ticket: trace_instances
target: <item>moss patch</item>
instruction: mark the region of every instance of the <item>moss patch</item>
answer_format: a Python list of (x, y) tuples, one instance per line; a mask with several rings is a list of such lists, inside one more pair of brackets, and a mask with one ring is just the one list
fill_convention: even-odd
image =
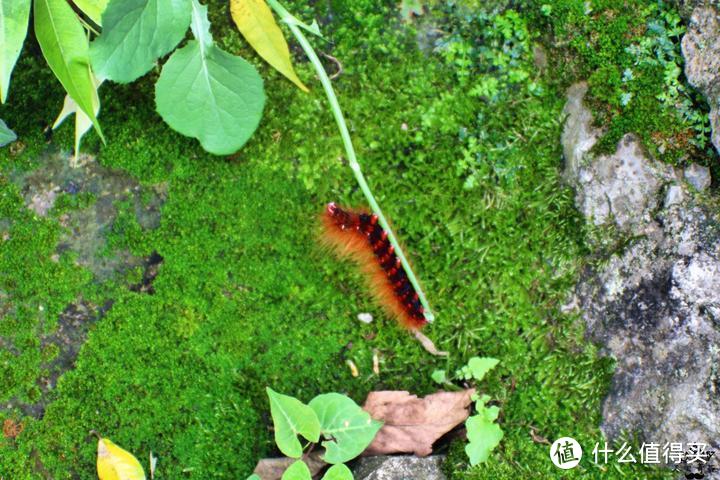
[[(0, 476), (7, 478), (94, 478), (95, 445), (87, 432), (95, 428), (144, 460), (151, 452), (160, 459), (156, 479), (245, 478), (261, 456), (274, 454), (264, 386), (308, 400), (320, 392), (342, 391), (361, 401), (370, 389), (407, 389), (422, 395), (434, 389), (429, 374), (436, 368), (456, 369), (473, 355), (496, 356), (502, 363), (489, 377), (486, 390), (500, 406), (505, 439), (489, 464), (470, 470), (459, 442), (453, 445), (447, 468), (453, 479), (555, 478), (557, 472), (547, 456), (548, 446), (532, 441), (530, 430), (550, 439), (570, 434), (589, 447), (600, 440), (600, 405), (613, 365), (583, 341), (579, 320), (559, 312), (585, 254), (583, 224), (573, 207), (572, 193), (560, 185), (562, 88), (551, 71), (539, 72), (532, 64), (532, 48), (548, 22), (529, 11), (465, 10), (450, 2), (436, 7), (449, 34), (433, 49), (421, 52), (416, 43), (428, 44), (428, 24), (402, 25), (392, 2), (355, 0), (313, 5), (289, 5), (300, 17), (322, 19), (329, 42), (320, 46), (342, 60), (345, 72), (335, 83), (370, 184), (407, 247), (439, 317), (426, 333), (452, 354), (447, 361), (432, 357), (373, 306), (361, 281), (348, 264), (336, 262), (316, 246), (316, 215), (327, 201), (362, 204), (319, 86), (306, 96), (251, 55), (229, 23), (226, 2), (209, 2), (215, 36), (226, 50), (243, 53), (258, 65), (266, 80), (268, 100), (263, 124), (244, 150), (229, 158), (209, 157), (195, 142), (171, 132), (154, 111), (153, 84), (157, 71), (132, 86), (105, 85), (102, 90), (105, 147), (90, 133), (85, 147), (105, 166), (122, 170), (145, 185), (166, 184), (168, 193), (157, 229), (143, 228), (132, 202), (118, 202), (119, 216), (107, 233), (109, 253), (126, 249), (138, 257), (162, 256), (150, 293), (129, 289), (144, 276), (139, 268), (100, 283), (68, 253), (52, 260), (62, 228), (57, 218), (67, 208), (84, 208), (92, 199), (63, 205), (47, 219), (31, 216), (9, 174), (36, 168), (46, 145), (42, 132), (61, 104), (62, 93), (42, 64), (37, 46), (29, 44), (16, 74), (5, 118), (27, 147), (19, 156), (1, 151), (0, 230), (10, 236), (0, 243), (0, 336), (15, 346), (0, 349), (1, 402), (16, 397), (31, 401), (45, 372), (38, 332), (51, 331), (60, 312), (78, 297), (99, 305), (112, 299), (112, 308), (91, 330), (72, 371), (62, 376), (40, 421), (13, 411), (0, 414), (24, 423), (26, 429), (15, 439), (0, 439)], [(587, 457), (567, 478), (613, 478), (660, 475), (628, 469), (599, 471)], [(600, 43), (611, 57), (619, 33), (601, 31)], [(55, 133), (54, 142), (66, 150), (72, 146), (70, 125)], [(565, 29), (590, 27), (583, 18), (568, 16)], [(377, 320), (368, 326), (355, 320), (357, 313), (370, 311)], [(380, 377), (371, 373), (373, 351), (382, 356)], [(313, 79), (310, 67), (297, 56), (300, 77)], [(344, 361), (352, 358), (362, 373), (353, 379)]]

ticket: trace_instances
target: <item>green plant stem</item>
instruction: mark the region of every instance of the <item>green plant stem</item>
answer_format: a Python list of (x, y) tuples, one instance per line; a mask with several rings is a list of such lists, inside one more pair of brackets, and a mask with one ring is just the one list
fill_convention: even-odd
[(303, 24), (292, 15), (276, 0), (268, 0), (268, 4), (279, 14), (281, 18), (289, 27), (315, 68), (321, 82), (323, 86), (342, 137), (348, 160), (357, 181), (372, 210), (378, 217), (379, 224), (388, 233), (388, 238), (403, 266), (411, 283), (415, 289), (423, 306), (425, 318), (429, 322), (434, 321), (434, 316), (424, 293), (403, 251), (371, 191), (361, 170), (344, 117), (330, 80), (318, 56), (300, 28)]

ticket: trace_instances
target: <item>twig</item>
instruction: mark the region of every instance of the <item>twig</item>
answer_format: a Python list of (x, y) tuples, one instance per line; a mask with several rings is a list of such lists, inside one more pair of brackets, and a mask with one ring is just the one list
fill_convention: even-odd
[(340, 76), (344, 71), (343, 67), (340, 61), (335, 57), (322, 51), (319, 52), (326, 58), (330, 60), (334, 63), (335, 63), (337, 67), (337, 71), (332, 75), (329, 78), (332, 80), (334, 80)]

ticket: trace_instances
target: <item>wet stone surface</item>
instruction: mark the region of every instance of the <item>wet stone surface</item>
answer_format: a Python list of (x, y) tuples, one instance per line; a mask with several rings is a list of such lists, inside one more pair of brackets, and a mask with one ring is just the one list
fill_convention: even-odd
[[(37, 215), (59, 223), (61, 227), (61, 236), (52, 259), (58, 259), (63, 252), (70, 251), (75, 255), (77, 264), (91, 272), (95, 281), (101, 284), (108, 281), (122, 281), (124, 274), (133, 269), (141, 268), (144, 272), (141, 283), (126, 285), (130, 290), (152, 294), (152, 282), (159, 273), (162, 258), (155, 252), (147, 258), (137, 257), (126, 251), (113, 249), (109, 245), (108, 240), (119, 214), (121, 203), (128, 202), (140, 226), (144, 229), (154, 229), (160, 224), (160, 210), (167, 196), (167, 185), (144, 186), (127, 174), (104, 167), (90, 157), (83, 156), (76, 167), (71, 167), (69, 155), (51, 149), (38, 162), (38, 168), (28, 172), (16, 172), (9, 177), (17, 185), (25, 200), (25, 206)], [(13, 398), (0, 404), (0, 410), (17, 412), (37, 418), (41, 418), (61, 375), (74, 367), (75, 361), (92, 325), (101, 319), (112, 308), (113, 298), (107, 298), (99, 306), (82, 299), (78, 291), (78, 299), (67, 306), (58, 318), (56, 327), (49, 331), (44, 327), (42, 318), (37, 325), (39, 348), (53, 353), (41, 367), (41, 373), (36, 383), (40, 395), (31, 403)], [(13, 313), (16, 306), (9, 294), (0, 291), (0, 318)], [(11, 339), (0, 336), (0, 348), (12, 355), (19, 355), (18, 348)], [(59, 202), (64, 200), (74, 202), (76, 206), (58, 211)], [(7, 230), (0, 223), (0, 231)]]

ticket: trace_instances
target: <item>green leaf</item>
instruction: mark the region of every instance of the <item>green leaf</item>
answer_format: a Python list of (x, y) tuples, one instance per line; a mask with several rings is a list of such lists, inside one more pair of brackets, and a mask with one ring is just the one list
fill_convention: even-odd
[(12, 142), (16, 140), (17, 138), (16, 134), (7, 126), (3, 120), (0, 120), (0, 147), (3, 147)]
[(435, 370), (431, 375), (431, 379), (435, 382), (439, 384), (443, 384), (447, 382), (447, 378), (446, 371), (444, 370)]
[(486, 461), (489, 457), (490, 453), (500, 442), (504, 435), (499, 425), (494, 423), (498, 416), (499, 412), (499, 408), (495, 406), (487, 407), (485, 405), (489, 397), (486, 394), (477, 401), (476, 407), (478, 414), (469, 418), (466, 422), (467, 436), (469, 443), (466, 445), (465, 450), (473, 466)]
[[(52, 127), (53, 130), (60, 126), (68, 116), (75, 113), (75, 131), (74, 158), (77, 159), (80, 153), (80, 146), (82, 138), (92, 126), (92, 122), (88, 116), (83, 111), (78, 109), (76, 102), (68, 95), (66, 95), (62, 109)], [(94, 82), (96, 90), (104, 81), (94, 78)], [(100, 106), (98, 102), (94, 108), (95, 115), (99, 114)]]
[(354, 480), (354, 477), (351, 471), (346, 465), (342, 464), (338, 464), (330, 467), (326, 473), (323, 477), (323, 480)]
[(29, 19), (31, 0), (0, 0), (0, 102), (5, 103), (7, 96), (12, 72), (18, 58), (27, 33)]
[(106, 8), (109, 0), (73, 0), (73, 3), (84, 13), (96, 24), (102, 26), (101, 20), (102, 14)]
[(320, 434), (320, 423), (315, 413), (312, 409), (295, 398), (277, 393), (268, 387), (266, 391), (270, 401), (271, 413), (274, 425), (276, 443), (281, 452), (289, 457), (298, 458), (302, 455), (302, 446), (296, 435), (301, 435), (310, 442), (318, 442)]
[(256, 474), (252, 474), (246, 479), (249, 480), (262, 480), (260, 476)]
[(90, 119), (100, 137), (104, 138), (95, 114), (95, 105), (100, 104), (91, 73), (89, 58), (89, 49), (87, 35), (79, 19), (66, 0), (34, 0), (34, 23), (37, 40), (50, 67), (69, 95)]
[(130, 82), (147, 73), (154, 65), (156, 60), (173, 50), (184, 37), (190, 23), (191, 9), (189, 0), (110, 0), (102, 16), (103, 32), (91, 45), (91, 55), (93, 67), (97, 75), (121, 83)]
[(156, 101), (157, 111), (172, 128), (186, 136), (197, 138), (205, 150), (216, 155), (232, 154), (245, 144), (257, 127), (261, 118), (265, 100), (262, 79), (253, 66), (241, 58), (231, 55), (208, 41), (205, 31), (207, 20), (204, 16), (206, 9), (193, 7), (193, 24), (199, 41), (189, 41), (185, 47), (174, 52), (163, 68), (156, 86)]
[(308, 467), (304, 462), (299, 460), (293, 463), (282, 475), (281, 480), (312, 480), (311, 472)]
[(372, 441), (379, 430), (382, 426), (382, 422), (373, 420), (369, 414), (360, 407), (351, 399), (346, 396), (336, 393), (330, 393), (316, 396), (309, 404), (320, 420), (321, 432), (326, 439), (322, 444), (326, 451), (323, 459), (327, 462), (333, 464), (346, 462), (360, 455)]
[(287, 78), (297, 85), (300, 89), (307, 92), (307, 88), (298, 77), (293, 67), (287, 42), (282, 32), (276, 22), (270, 9), (264, 0), (231, 0), (230, 5), (232, 17), (238, 29), (247, 41), (263, 59)]
[(477, 382), (483, 380), (484, 376), (498, 364), (499, 360), (493, 358), (481, 357), (474, 357), (469, 360), (467, 367), (462, 368), (465, 379), (470, 380), (468, 379), (474, 378)]

